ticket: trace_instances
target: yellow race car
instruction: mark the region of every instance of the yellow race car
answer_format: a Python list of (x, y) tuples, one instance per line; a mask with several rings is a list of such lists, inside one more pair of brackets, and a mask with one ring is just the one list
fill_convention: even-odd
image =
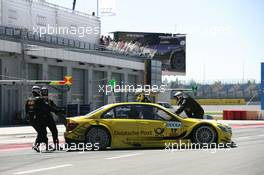
[(161, 106), (153, 103), (131, 102), (124, 103), (108, 104), (84, 116), (71, 118), (67, 118), (66, 129), (64, 135), (66, 143), (89, 143), (97, 146), (101, 149), (111, 148), (115, 149), (124, 148), (164, 148), (164, 144), (175, 143), (186, 143), (209, 144), (215, 143), (216, 144), (224, 144), (231, 143), (232, 130), (229, 126), (213, 120), (202, 120), (180, 117)]

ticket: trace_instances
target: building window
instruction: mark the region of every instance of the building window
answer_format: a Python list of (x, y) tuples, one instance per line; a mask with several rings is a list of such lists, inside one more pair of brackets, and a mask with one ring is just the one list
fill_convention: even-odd
[(37, 15), (37, 25), (44, 26), (46, 26), (47, 22), (47, 18), (43, 16)]
[(11, 9), (9, 9), (8, 12), (8, 18), (11, 19), (17, 20), (17, 15), (18, 17), (17, 12), (18, 11)]

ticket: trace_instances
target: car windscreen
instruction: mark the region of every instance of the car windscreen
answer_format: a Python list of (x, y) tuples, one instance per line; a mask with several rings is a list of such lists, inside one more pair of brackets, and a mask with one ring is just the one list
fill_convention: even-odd
[(97, 112), (104, 109), (108, 107), (110, 105), (106, 105), (104, 106), (103, 106), (95, 110), (90, 112), (91, 113), (86, 114), (85, 117), (89, 117), (96, 113)]
[(164, 107), (167, 108), (171, 108), (172, 106), (170, 104), (166, 103), (164, 103)]
[(172, 106), (168, 103), (157, 103), (160, 105), (166, 108), (171, 108)]

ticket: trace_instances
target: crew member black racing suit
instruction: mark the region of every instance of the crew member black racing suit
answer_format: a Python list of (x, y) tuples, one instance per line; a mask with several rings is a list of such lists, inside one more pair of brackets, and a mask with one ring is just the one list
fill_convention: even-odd
[(46, 125), (49, 129), (52, 134), (53, 141), (55, 148), (54, 146), (54, 150), (59, 150), (60, 148), (59, 146), (58, 131), (57, 127), (51, 112), (55, 113), (57, 115), (61, 115), (63, 113), (64, 115), (64, 110), (61, 109), (57, 107), (53, 100), (49, 99), (48, 96), (48, 89), (45, 87), (44, 86), (41, 90), (42, 98), (44, 99), (45, 103), (44, 107), (43, 109), (46, 120)]
[(203, 119), (204, 114), (204, 110), (203, 109), (194, 99), (189, 96), (185, 94), (180, 98), (179, 98), (178, 102), (179, 108), (174, 112), (178, 115), (184, 111), (189, 118), (194, 118)]
[(32, 97), (31, 97), (27, 99), (25, 107), (27, 119), (28, 120), (30, 125), (35, 129), (37, 133), (37, 137), (34, 144), (32, 148), (33, 149), (38, 152), (40, 151), (39, 148), (39, 147), (41, 143), (45, 143), (46, 145), (46, 150), (48, 147), (48, 141), (46, 128), (45, 123), (45, 118), (43, 118), (43, 114), (42, 107), (44, 103), (43, 104), (43, 100), (40, 96), (40, 87), (36, 86), (35, 85), (32, 89)]

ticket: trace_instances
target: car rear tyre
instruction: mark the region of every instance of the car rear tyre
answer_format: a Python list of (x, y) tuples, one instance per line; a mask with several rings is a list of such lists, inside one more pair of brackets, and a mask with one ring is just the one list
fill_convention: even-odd
[(98, 127), (94, 127), (92, 128), (87, 132), (86, 137), (86, 143), (91, 143), (93, 145), (97, 144), (98, 147), (99, 145), (99, 149), (102, 150), (106, 149), (110, 144), (110, 136), (107, 130), (103, 128)]
[(194, 132), (193, 131), (192, 139), (194, 143), (197, 143), (202, 145), (205, 144), (211, 145), (210, 144), (216, 143), (217, 137), (216, 131), (211, 127), (209, 126), (201, 126), (197, 128), (196, 128)]

